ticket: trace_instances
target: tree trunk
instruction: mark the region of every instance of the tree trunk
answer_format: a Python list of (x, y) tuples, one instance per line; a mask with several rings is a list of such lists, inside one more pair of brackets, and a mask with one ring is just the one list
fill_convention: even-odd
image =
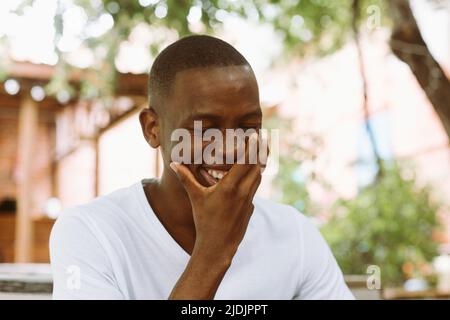
[(364, 114), (364, 122), (365, 126), (369, 139), (371, 147), (377, 166), (377, 179), (381, 176), (383, 172), (383, 165), (381, 157), (378, 150), (376, 139), (373, 129), (370, 122), (370, 112), (368, 102), (368, 91), (367, 76), (366, 76), (364, 59), (361, 45), (360, 40), (360, 30), (357, 23), (360, 18), (360, 0), (353, 0), (352, 7), (352, 26), (353, 36), (355, 43), (356, 47), (360, 73), (363, 86), (362, 87), (363, 101), (362, 106)]
[(388, 1), (392, 13), (393, 29), (390, 42), (390, 46), (394, 54), (408, 65), (433, 106), (440, 119), (449, 139), (450, 139), (450, 82), (441, 67), (431, 54), (421, 34), (416, 21), (414, 17), (408, 0), (396, 0), (394, 1)]

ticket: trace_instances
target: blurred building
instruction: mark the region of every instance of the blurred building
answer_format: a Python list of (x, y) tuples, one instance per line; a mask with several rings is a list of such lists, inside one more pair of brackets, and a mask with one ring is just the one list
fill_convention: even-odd
[[(85, 202), (100, 194), (125, 185), (126, 181), (134, 181), (141, 176), (141, 172), (147, 172), (150, 176), (158, 174), (157, 154), (146, 147), (144, 139), (135, 139), (140, 135), (136, 120), (139, 110), (147, 104), (146, 87), (147, 75), (121, 74), (118, 79), (116, 96), (107, 108), (102, 101), (81, 101), (76, 97), (66, 101), (59, 101), (55, 98), (46, 96), (44, 88), (54, 71), (51, 66), (26, 63), (15, 63), (11, 68), (8, 79), (2, 84), (0, 91), (0, 262), (48, 262), (48, 236), (55, 217), (63, 208)], [(76, 88), (80, 79), (87, 74), (81, 72), (72, 76), (71, 81)], [(120, 134), (114, 136), (110, 133), (118, 130)]]

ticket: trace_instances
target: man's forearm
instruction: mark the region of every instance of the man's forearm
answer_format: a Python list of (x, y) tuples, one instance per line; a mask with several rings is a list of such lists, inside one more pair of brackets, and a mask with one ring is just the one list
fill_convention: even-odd
[(170, 294), (169, 299), (183, 299), (204, 300), (213, 299), (220, 284), (226, 272), (231, 264), (231, 258), (222, 257), (216, 258), (212, 258), (202, 254), (193, 253), (185, 270)]

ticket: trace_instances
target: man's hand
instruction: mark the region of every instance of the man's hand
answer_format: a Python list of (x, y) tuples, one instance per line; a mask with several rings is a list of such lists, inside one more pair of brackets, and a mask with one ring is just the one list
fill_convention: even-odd
[[(244, 236), (254, 208), (252, 203), (254, 195), (261, 181), (261, 164), (234, 164), (228, 173), (216, 184), (210, 187), (204, 187), (197, 181), (187, 167), (176, 163), (171, 163), (171, 167), (176, 173), (187, 192), (191, 203), (196, 232), (196, 240), (189, 264), (171, 294), (170, 299), (212, 299), (240, 244)], [(249, 144), (256, 143), (257, 133), (250, 137)], [(245, 154), (245, 159), (249, 159), (248, 154), (249, 149), (247, 144)]]

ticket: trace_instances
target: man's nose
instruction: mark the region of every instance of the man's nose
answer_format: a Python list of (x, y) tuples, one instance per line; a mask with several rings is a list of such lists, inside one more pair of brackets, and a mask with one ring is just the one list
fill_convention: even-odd
[[(203, 155), (207, 157), (212, 157), (215, 159), (208, 159), (211, 164), (213, 160), (222, 164), (230, 164), (239, 163), (242, 161), (246, 162), (250, 159), (242, 159), (245, 155), (246, 144), (248, 143), (248, 138), (242, 139), (238, 139), (234, 138), (227, 140), (225, 136), (221, 143), (215, 141), (213, 152), (207, 152)], [(214, 142), (210, 142), (205, 146), (204, 151), (208, 146)], [(257, 151), (257, 146), (255, 148)]]
[[(234, 152), (232, 147), (227, 153), (226, 142), (224, 138), (221, 143), (218, 141), (209, 142), (203, 145), (203, 155), (204, 159), (203, 159), (206, 163), (215, 164), (226, 164), (227, 154), (230, 154), (229, 158), (230, 156), (231, 158)], [(214, 149), (209, 149), (212, 148)]]

